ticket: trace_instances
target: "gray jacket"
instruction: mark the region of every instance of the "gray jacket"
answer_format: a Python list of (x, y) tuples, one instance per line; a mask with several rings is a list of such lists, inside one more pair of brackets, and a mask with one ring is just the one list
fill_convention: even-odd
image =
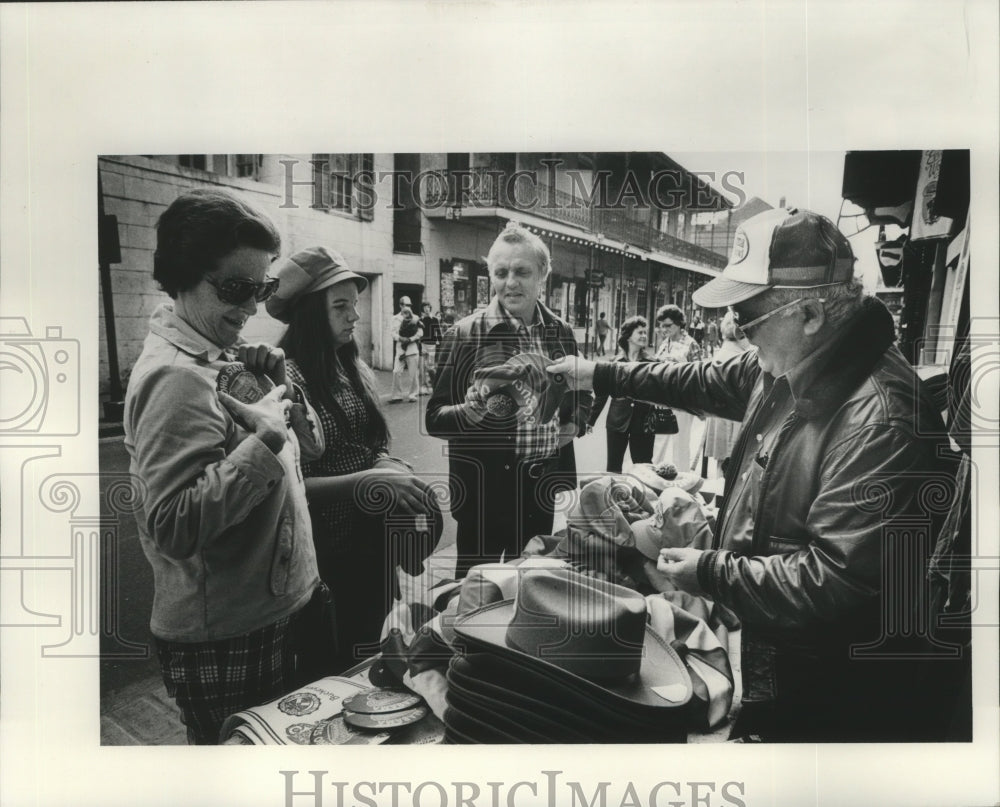
[(207, 341), (163, 304), (151, 317), (150, 332), (130, 378), (125, 403), (125, 444), (142, 503), (142, 517), (137, 519), (142, 547), (154, 573), (155, 589), (150, 627), (155, 636), (169, 640), (192, 642), (216, 640), (245, 634), (294, 613), (308, 601), (319, 579), (299, 459), (317, 458), (323, 451), (323, 435), (308, 404), (293, 404), (288, 441), (277, 455), (237, 424), (216, 397), (216, 374), (229, 361), (223, 349)]

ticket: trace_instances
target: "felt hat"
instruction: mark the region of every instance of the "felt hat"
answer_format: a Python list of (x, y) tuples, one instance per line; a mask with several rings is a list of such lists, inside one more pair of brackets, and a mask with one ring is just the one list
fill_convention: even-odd
[(737, 230), (728, 264), (722, 273), (694, 292), (692, 298), (693, 304), (707, 308), (721, 308), (745, 301), (773, 288), (815, 288), (842, 284), (853, 277), (855, 258), (849, 241), (830, 219), (813, 212), (791, 208), (764, 211), (742, 223)]
[(692, 546), (696, 548), (710, 548), (712, 532), (701, 506), (692, 495), (678, 487), (668, 487), (659, 496), (652, 516), (631, 524), (636, 548), (647, 558), (656, 562), (661, 548), (680, 548)]
[(485, 651), (516, 662), (541, 680), (549, 680), (583, 697), (636, 715), (666, 715), (688, 703), (692, 694), (691, 678), (676, 651), (647, 626), (645, 598), (636, 591), (579, 574), (569, 569), (536, 568), (519, 575), (516, 599), (488, 605), (455, 618), (454, 634), (474, 651)]
[(704, 483), (703, 479), (695, 473), (679, 471), (672, 465), (658, 467), (648, 463), (634, 464), (629, 473), (658, 494), (670, 487), (677, 487), (693, 495), (699, 492)]
[(289, 322), (295, 302), (303, 296), (329, 287), (346, 280), (354, 280), (360, 294), (368, 285), (367, 279), (351, 270), (343, 256), (322, 246), (301, 250), (278, 262), (271, 271), (271, 275), (280, 281), (278, 288), (266, 303), (266, 309), (271, 316), (283, 322)]
[[(447, 674), (449, 703), (496, 726), (518, 742), (533, 741), (540, 735), (547, 742), (573, 743), (588, 742), (660, 742), (683, 741), (686, 735), (684, 709), (675, 710), (668, 715), (661, 710), (638, 712), (602, 702), (585, 691), (543, 674), (515, 660), (490, 652), (474, 652), (452, 657)], [(446, 712), (445, 723), (450, 721)]]
[(568, 387), (565, 379), (549, 375), (544, 368), (553, 362), (549, 357), (538, 353), (519, 353), (501, 364), (475, 369), (474, 379), (480, 386), (480, 393), (486, 401), (487, 409), (492, 417), (513, 421), (518, 413), (535, 423), (547, 423), (553, 418)]

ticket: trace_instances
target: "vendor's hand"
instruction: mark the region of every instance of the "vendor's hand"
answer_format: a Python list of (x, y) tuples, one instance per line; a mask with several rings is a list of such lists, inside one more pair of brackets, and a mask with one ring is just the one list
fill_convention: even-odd
[(218, 392), (219, 400), (232, 416), (235, 421), (254, 434), (275, 454), (279, 453), (288, 437), (287, 422), (288, 413), (292, 402), (285, 398), (286, 386), (278, 385), (257, 402), (250, 404), (242, 402), (223, 392)]
[(241, 362), (252, 372), (265, 374), (278, 386), (286, 385), (285, 399), (294, 400), (294, 395), (286, 379), (286, 363), (285, 354), (283, 349), (263, 344), (244, 344), (239, 346), (237, 350), (237, 360)]
[(687, 548), (662, 548), (657, 563), (657, 569), (666, 575), (671, 582), (678, 588), (691, 594), (702, 596), (706, 595), (699, 583), (697, 573), (698, 562), (703, 550)]
[(435, 494), (426, 481), (409, 472), (405, 473), (385, 468), (373, 468), (367, 472), (357, 486), (356, 495), (363, 509), (370, 509), (373, 504), (385, 503), (384, 510), (402, 514), (422, 514), (430, 512)]
[(593, 389), (593, 383), (595, 362), (575, 356), (568, 356), (545, 368), (551, 375), (562, 375), (570, 389), (588, 391)]

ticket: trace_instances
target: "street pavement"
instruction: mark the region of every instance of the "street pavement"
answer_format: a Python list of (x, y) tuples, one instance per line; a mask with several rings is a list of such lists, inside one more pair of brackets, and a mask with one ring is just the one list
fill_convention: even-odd
[[(104, 603), (113, 603), (114, 613), (110, 617), (115, 629), (102, 636), (101, 685), (102, 741), (106, 744), (151, 744), (184, 743), (184, 734), (172, 703), (164, 691), (148, 625), (152, 602), (153, 584), (152, 572), (141, 550), (134, 519), (126, 514), (119, 518), (116, 529), (114, 572), (112, 579), (104, 581), (107, 593)], [(448, 473), (444, 442), (427, 434), (423, 424), (427, 398), (422, 396), (418, 402), (388, 403), (392, 373), (376, 370), (376, 380), (392, 435), (391, 453), (411, 463), (416, 471), (430, 480), (444, 484)], [(593, 435), (578, 440), (576, 446), (578, 468), (581, 473), (602, 471), (605, 463), (605, 446), (602, 417)], [(103, 475), (128, 472), (128, 459), (120, 433), (100, 438), (100, 470)], [(436, 555), (444, 561), (434, 563), (436, 572), (453, 567), (455, 523), (446, 512), (443, 532)], [(114, 432), (105, 425), (100, 433)]]

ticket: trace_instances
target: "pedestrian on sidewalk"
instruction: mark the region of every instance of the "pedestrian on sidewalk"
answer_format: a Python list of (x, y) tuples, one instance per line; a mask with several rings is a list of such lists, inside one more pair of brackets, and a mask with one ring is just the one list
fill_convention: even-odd
[[(703, 453), (706, 458), (713, 458), (717, 461), (720, 475), (724, 477), (728, 460), (732, 452), (740, 427), (739, 421), (709, 415), (706, 419), (706, 424)], [(720, 328), (722, 344), (713, 357), (713, 363), (720, 365), (750, 349), (751, 345), (737, 325), (731, 313), (727, 313)]]
[[(693, 461), (697, 452), (694, 447), (700, 446), (703, 420), (693, 413), (676, 407), (672, 407), (678, 423), (678, 432), (673, 435), (659, 437), (654, 448), (654, 462), (659, 465), (670, 460), (680, 471), (693, 471)], [(679, 363), (699, 361), (702, 357), (700, 345), (685, 330), (685, 315), (678, 306), (669, 304), (661, 307), (656, 313), (656, 325), (662, 339), (655, 358), (660, 362)]]
[[(607, 461), (607, 472), (621, 472), (625, 450), (628, 446), (632, 463), (649, 463), (652, 458), (655, 435), (649, 422), (652, 407), (648, 404), (628, 398), (612, 397), (606, 421)], [(622, 362), (655, 361), (654, 355), (648, 350), (648, 323), (644, 317), (635, 316), (626, 320), (621, 326), (618, 344), (619, 351), (614, 361)], [(595, 423), (608, 400), (609, 395), (600, 395), (595, 398), (586, 433), (591, 434)]]
[(706, 326), (706, 357), (714, 356), (715, 352), (719, 349), (721, 343), (720, 336), (720, 325), (716, 317), (712, 316), (709, 320)]
[[(390, 431), (380, 406), (373, 373), (360, 356), (354, 333), (360, 318), (357, 308), (359, 294), (367, 287), (367, 279), (351, 270), (343, 256), (324, 247), (313, 247), (298, 252), (277, 264), (273, 274), (280, 282), (279, 291), (266, 303), (269, 314), (290, 325), (279, 344), (288, 357), (288, 375), (300, 386), (317, 413), (326, 439), (324, 454), (303, 465), (320, 576), (332, 592), (336, 640), (335, 650), (325, 656), (323, 674), (336, 674), (377, 652), (382, 623), (398, 592), (395, 575), (397, 562), (411, 569), (432, 551), (440, 530), (416, 529), (413, 516), (437, 513), (432, 492), (406, 463), (389, 455)], [(396, 546), (392, 532), (426, 537), (422, 546)], [(410, 530), (400, 529), (408, 520)]]
[[(173, 302), (159, 306), (150, 319), (150, 332), (132, 372), (125, 401), (124, 428), (131, 473), (144, 489), (143, 512), (136, 520), (143, 551), (153, 569), (155, 590), (150, 624), (166, 689), (180, 710), (190, 744), (216, 744), (224, 719), (232, 713), (273, 699), (302, 684), (300, 663), (317, 638), (303, 635), (308, 611), (320, 585), (299, 461), (320, 457), (324, 441), (315, 415), (299, 388), (287, 378), (283, 352), (270, 346), (240, 344), (241, 328), (278, 284), (266, 275), (280, 248), (280, 235), (267, 216), (227, 191), (205, 189), (185, 192), (168, 206), (158, 221), (153, 276)], [(220, 386), (243, 396), (243, 401), (226, 394)]]
[(420, 384), (420, 372), (419, 343), (424, 333), (420, 321), (413, 312), (411, 299), (407, 296), (402, 296), (399, 301), (400, 311), (392, 318), (391, 337), (394, 343), (394, 356), (392, 394), (390, 398), (391, 402), (403, 401), (403, 375), (409, 372), (409, 393), (407, 399), (411, 402), (417, 401)]
[(436, 349), (441, 337), (441, 321), (434, 315), (431, 303), (425, 301), (422, 305), (421, 323), (423, 334), (420, 344), (420, 395), (428, 395), (432, 393), (433, 375), (435, 371)]
[(611, 327), (606, 318), (605, 312), (600, 312), (598, 319), (595, 324), (595, 355), (602, 356), (606, 355), (606, 343)]

